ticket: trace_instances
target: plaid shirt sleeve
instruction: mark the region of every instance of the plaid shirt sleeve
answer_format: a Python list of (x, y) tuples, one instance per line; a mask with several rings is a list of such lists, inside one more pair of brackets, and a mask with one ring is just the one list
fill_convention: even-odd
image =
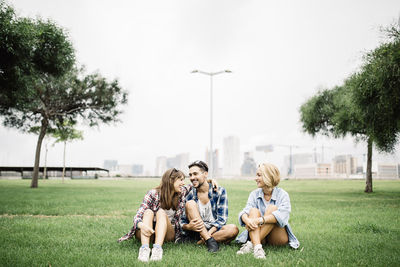
[[(218, 190), (218, 194), (216, 202), (217, 212), (217, 216), (216, 220), (212, 225), (216, 227), (218, 231), (219, 230), (226, 224), (228, 217), (228, 199), (226, 191), (222, 186)], [(215, 197), (213, 197), (213, 200), (215, 200)]]
[(136, 214), (133, 219), (133, 225), (130, 231), (125, 235), (118, 240), (118, 242), (121, 242), (130, 239), (134, 236), (135, 232), (138, 228), (138, 223), (142, 221), (145, 210), (150, 209), (156, 212), (159, 208), (160, 204), (159, 202), (159, 198), (158, 194), (156, 190), (152, 189), (152, 190), (148, 191), (144, 197), (144, 198)]

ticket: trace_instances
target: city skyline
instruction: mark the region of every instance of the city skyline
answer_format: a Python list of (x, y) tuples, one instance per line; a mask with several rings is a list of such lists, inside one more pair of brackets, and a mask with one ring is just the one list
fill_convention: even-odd
[[(276, 145), (275, 151), (265, 155), (257, 152), (254, 156), (256, 161), (269, 161), (281, 168), (288, 149), (277, 145), (297, 146), (295, 153), (313, 153), (314, 148), (326, 147), (326, 157), (344, 154), (366, 154), (366, 143), (355, 144), (354, 139), (335, 140), (319, 136), (314, 139), (302, 132), (299, 120), (299, 106), (320, 89), (340, 84), (349, 74), (357, 70), (364, 53), (376, 47), (383, 41), (379, 28), (398, 20), (400, 8), (398, 1), (337, 1), (333, 2), (299, 1), (268, 3), (264, 1), (151, 1), (83, 1), (15, 0), (10, 2), (21, 16), (49, 18), (67, 30), (75, 49), (78, 62), (85, 65), (89, 73), (97, 70), (109, 79), (118, 78), (122, 87), (130, 92), (129, 102), (119, 124), (94, 128), (79, 124), (78, 129), (83, 131), (84, 140), (67, 143), (67, 165), (82, 166), (102, 166), (105, 159), (114, 159), (124, 164), (143, 164), (145, 171), (154, 172), (156, 158), (161, 155), (172, 157), (181, 153), (190, 153), (190, 160), (204, 159), (209, 145), (209, 83), (207, 79), (190, 73), (194, 68), (206, 71), (233, 70), (233, 74), (216, 76), (214, 80), (214, 148), (222, 152), (224, 137), (234, 135), (241, 139), (240, 156), (260, 145)], [(33, 166), (37, 136), (0, 126), (0, 165), (16, 165)], [(62, 165), (62, 145), (45, 140), (42, 147), (41, 166), (44, 162), (45, 143), (48, 142), (48, 165)], [(399, 163), (399, 144), (394, 155), (385, 155)], [(374, 153), (374, 160), (385, 156)]]

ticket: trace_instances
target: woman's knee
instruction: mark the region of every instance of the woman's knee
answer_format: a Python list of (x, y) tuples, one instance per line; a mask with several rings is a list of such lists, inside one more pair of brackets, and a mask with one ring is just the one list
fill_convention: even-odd
[(161, 217), (166, 217), (166, 213), (165, 210), (160, 208), (156, 213), (156, 217), (157, 219)]
[(249, 217), (260, 217), (261, 215), (260, 211), (256, 208), (251, 208), (249, 212)]
[(150, 209), (146, 209), (144, 212), (143, 217), (147, 217), (146, 218), (148, 217), (153, 218), (154, 216), (154, 212)]

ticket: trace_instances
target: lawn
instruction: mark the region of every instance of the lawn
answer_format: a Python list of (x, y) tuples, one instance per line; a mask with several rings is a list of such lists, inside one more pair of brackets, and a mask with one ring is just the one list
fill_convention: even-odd
[[(132, 218), (146, 191), (158, 184), (159, 179), (134, 179), (117, 181), (85, 180), (70, 180), (62, 184), (60, 180), (39, 181), (39, 189), (29, 189), (30, 180), (0, 180), (0, 266), (129, 266), (140, 265), (137, 259), (140, 244), (135, 240), (117, 243), (117, 239), (128, 231), (131, 226)], [(288, 181), (281, 181), (280, 186), (290, 194), (292, 206), (290, 222), (293, 230), (300, 242), (300, 247), (297, 251), (286, 247), (266, 247), (267, 260), (255, 260), (252, 255), (237, 256), (238, 244), (223, 245), (219, 253), (212, 255), (207, 252), (206, 247), (192, 244), (164, 244), (164, 261), (150, 265), (165, 266), (295, 266), (400, 266), (400, 181), (374, 181), (374, 194), (363, 194), (364, 181), (326, 181), (318, 180)], [(229, 223), (238, 224), (237, 215), (245, 205), (248, 195), (255, 187), (254, 181), (244, 180), (220, 180), (220, 185), (227, 189), (229, 200)]]

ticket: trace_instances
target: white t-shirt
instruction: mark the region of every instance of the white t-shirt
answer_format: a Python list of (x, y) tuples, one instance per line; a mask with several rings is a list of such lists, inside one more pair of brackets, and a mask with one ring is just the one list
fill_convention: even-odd
[(212, 227), (212, 223), (216, 222), (212, 212), (212, 209), (210, 201), (208, 201), (208, 203), (203, 205), (201, 202), (202, 201), (198, 201), (198, 206), (200, 215), (203, 221), (206, 228), (209, 229)]

